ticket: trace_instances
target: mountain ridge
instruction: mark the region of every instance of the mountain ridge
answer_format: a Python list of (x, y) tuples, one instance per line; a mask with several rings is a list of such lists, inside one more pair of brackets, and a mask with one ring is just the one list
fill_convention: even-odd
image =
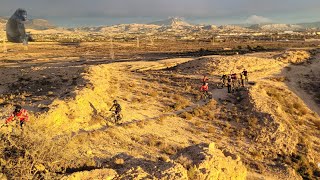
[[(165, 31), (169, 29), (184, 29), (188, 30), (192, 29), (213, 30), (218, 30), (216, 29), (225, 30), (250, 30), (273, 31), (304, 31), (310, 29), (320, 30), (320, 21), (315, 22), (299, 23), (292, 24), (280, 23), (274, 23), (252, 24), (235, 24), (223, 25), (219, 26), (212, 24), (194, 24), (190, 23), (183, 18), (179, 17), (169, 17), (169, 18), (161, 20), (148, 23), (136, 23), (124, 24), (112, 25), (90, 26), (86, 26), (70, 28), (67, 29), (74, 30), (78, 30), (90, 32), (103, 32), (110, 31), (107, 29), (119, 29), (116, 31), (130, 31), (134, 30), (136, 32), (140, 30), (142, 31), (150, 29), (151, 30), (156, 30)], [(26, 28), (29, 29), (41, 30), (54, 29), (58, 27), (54, 25), (49, 21), (45, 19), (31, 19), (26, 22)], [(3, 28), (8, 18), (6, 17), (0, 17), (0, 23)]]

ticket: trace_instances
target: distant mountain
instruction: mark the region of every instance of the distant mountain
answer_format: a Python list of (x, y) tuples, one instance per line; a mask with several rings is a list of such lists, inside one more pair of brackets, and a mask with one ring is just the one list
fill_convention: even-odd
[[(42, 30), (52, 29), (56, 27), (49, 22), (49, 21), (42, 19), (30, 19), (32, 20), (28, 20), (25, 25), (27, 29)], [(5, 27), (6, 21), (7, 23), (8, 18), (4, 17), (0, 17), (0, 25), (1, 27)]]
[(149, 24), (157, 25), (162, 26), (174, 26), (172, 27), (177, 26), (192, 26), (187, 22), (185, 21), (181, 18), (176, 17), (173, 17), (169, 18), (165, 20), (158, 21), (150, 23)]
[(6, 23), (7, 22), (7, 18), (3, 17), (0, 17), (0, 23)]
[(315, 28), (320, 29), (320, 22), (314, 22), (310, 23), (299, 23), (298, 25), (302, 26), (306, 28)]
[(56, 27), (49, 22), (49, 21), (42, 19), (32, 19), (26, 22), (26, 28), (28, 29), (43, 30), (52, 29)]
[(305, 30), (305, 27), (301, 26), (303, 25), (291, 24), (256, 24), (251, 26), (247, 28), (255, 30), (270, 31), (296, 31)]
[(250, 29), (256, 30), (271, 31), (302, 31), (304, 30), (313, 28), (314, 29), (320, 29), (320, 22), (314, 22), (310, 23), (306, 23), (288, 24), (258, 24), (248, 25), (247, 23), (247, 27)]

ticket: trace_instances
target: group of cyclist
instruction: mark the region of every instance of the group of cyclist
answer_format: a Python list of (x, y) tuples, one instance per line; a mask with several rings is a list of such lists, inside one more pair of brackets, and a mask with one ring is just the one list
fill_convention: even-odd
[[(233, 92), (241, 87), (245, 87), (245, 86), (248, 82), (248, 73), (246, 69), (245, 69), (240, 73), (232, 73), (232, 72), (228, 75), (224, 74), (222, 75), (221, 80), (222, 87), (227, 87), (228, 91), (228, 93), (232, 93)], [(15, 108), (13, 112), (10, 116), (5, 122), (5, 124), (7, 124), (16, 118), (18, 121), (21, 128), (23, 128), (24, 124), (28, 121), (29, 117), (28, 110), (24, 109), (19, 105), (15, 105)], [(114, 111), (113, 116), (115, 123), (117, 123), (122, 119), (121, 110), (122, 109), (120, 104), (119, 104), (117, 100), (115, 100), (114, 99), (112, 107), (108, 110), (110, 111)], [(202, 84), (200, 90), (202, 93), (202, 97), (205, 99), (211, 96), (209, 92), (209, 87), (208, 78), (205, 74), (201, 80)]]
[(231, 93), (237, 90), (241, 87), (245, 87), (248, 82), (248, 72), (245, 68), (241, 73), (235, 73), (231, 72), (229, 75), (223, 74), (221, 78), (222, 87), (227, 87), (228, 91), (228, 93)]
[[(240, 89), (241, 87), (245, 87), (248, 83), (248, 72), (245, 68), (241, 73), (235, 73), (231, 71), (231, 73), (227, 75), (228, 74), (223, 74), (221, 77), (220, 81), (221, 81), (218, 85), (219, 88), (227, 87), (228, 93), (231, 93), (235, 91)], [(202, 84), (201, 88), (200, 86), (200, 91), (202, 94), (202, 96), (206, 98), (206, 97), (210, 96), (209, 89), (208, 77), (205, 74), (201, 80)]]

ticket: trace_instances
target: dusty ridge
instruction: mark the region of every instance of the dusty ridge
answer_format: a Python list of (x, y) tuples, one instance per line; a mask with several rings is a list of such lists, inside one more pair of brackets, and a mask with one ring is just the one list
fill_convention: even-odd
[(96, 179), (94, 178), (104, 179), (161, 179), (165, 180), (170, 179), (179, 179), (183, 180), (192, 179), (217, 179), (224, 180), (231, 179), (242, 180), (246, 179), (247, 174), (247, 170), (241, 162), (240, 157), (237, 156), (228, 152), (223, 152), (215, 147), (214, 142), (209, 144), (202, 144), (196, 145), (183, 149), (175, 155), (173, 155), (171, 159), (166, 160), (166, 162), (161, 161), (155, 162), (135, 158), (124, 154), (120, 154), (112, 158), (110, 162), (107, 162), (109, 169), (104, 169), (75, 173), (62, 179), (70, 180), (75, 179)]

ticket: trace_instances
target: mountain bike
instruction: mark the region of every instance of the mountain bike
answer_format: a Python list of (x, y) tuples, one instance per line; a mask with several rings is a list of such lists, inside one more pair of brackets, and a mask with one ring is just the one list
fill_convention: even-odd
[(210, 92), (206, 91), (200, 93), (202, 93), (201, 96), (202, 101), (203, 100), (212, 99), (212, 94)]
[(222, 80), (216, 84), (216, 87), (219, 89), (224, 89), (222, 88), (227, 87), (226, 82), (225, 82)]
[(114, 110), (111, 115), (108, 117), (107, 116), (107, 120), (116, 123), (114, 124), (119, 124), (117, 123), (123, 119), (123, 115), (120, 113), (117, 114)]

